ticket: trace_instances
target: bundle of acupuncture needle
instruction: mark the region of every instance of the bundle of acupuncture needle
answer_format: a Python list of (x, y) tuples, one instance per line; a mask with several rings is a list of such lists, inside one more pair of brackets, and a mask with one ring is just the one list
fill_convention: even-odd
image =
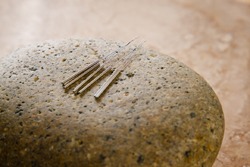
[(61, 83), (63, 84), (64, 89), (67, 89), (80, 80), (84, 77), (87, 77), (82, 81), (75, 87), (73, 91), (75, 95), (80, 94), (81, 94), (108, 72), (113, 71), (111, 75), (107, 80), (94, 95), (95, 98), (98, 98), (107, 88), (118, 75), (131, 63), (133, 59), (136, 55), (134, 52), (141, 48), (142, 44), (141, 44), (136, 47), (132, 49), (129, 49), (128, 53), (124, 54), (121, 54), (122, 50), (123, 52), (129, 44), (134, 41), (134, 39), (130, 41), (125, 45), (120, 47), (115, 51), (111, 53), (104, 57), (102, 61), (98, 60), (92, 63), (91, 64), (80, 71), (74, 74), (70, 77)]

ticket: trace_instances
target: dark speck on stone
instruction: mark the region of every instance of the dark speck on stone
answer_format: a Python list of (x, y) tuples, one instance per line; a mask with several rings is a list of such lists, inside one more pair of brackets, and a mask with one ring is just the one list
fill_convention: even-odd
[(100, 161), (102, 162), (107, 158), (102, 154), (100, 154), (99, 157)]
[(147, 144), (151, 145), (153, 143), (151, 141), (147, 141)]
[(186, 150), (184, 154), (186, 158), (189, 158), (191, 155), (191, 150), (188, 150), (187, 152)]
[(162, 89), (161, 88), (161, 87), (157, 87), (156, 90)]
[(109, 135), (108, 134), (105, 138), (106, 141), (113, 140), (113, 136)]
[(144, 158), (143, 155), (139, 155), (137, 161), (138, 164), (140, 164), (144, 162)]
[(32, 71), (36, 71), (38, 69), (35, 67), (30, 67), (29, 70)]
[(136, 99), (132, 100), (132, 103), (137, 103), (135, 102), (139, 99)]
[(193, 112), (191, 112), (190, 115), (191, 118), (195, 118), (196, 116), (197, 115)]
[(126, 76), (129, 77), (129, 78), (134, 76), (134, 74), (132, 73), (127, 73)]

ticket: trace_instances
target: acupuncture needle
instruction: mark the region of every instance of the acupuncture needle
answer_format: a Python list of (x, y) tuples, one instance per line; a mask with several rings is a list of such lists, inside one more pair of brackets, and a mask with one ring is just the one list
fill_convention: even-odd
[[(78, 93), (80, 94), (95, 82), (101, 77), (105, 74), (111, 70), (111, 68), (112, 67), (108, 67), (109, 70), (106, 71), (106, 70), (102, 73), (97, 76), (93, 81), (92, 83), (92, 81), (87, 85), (83, 88), (81, 90), (81, 87), (95, 75), (103, 68), (104, 68), (104, 65), (107, 66), (113, 62), (107, 62), (102, 65), (95, 71), (90, 75), (83, 81), (73, 90), (74, 94), (78, 94)], [(130, 42), (131, 44), (131, 41)]]
[(112, 57), (117, 54), (121, 51), (127, 47), (125, 46), (127, 46), (137, 39), (139, 38), (137, 37), (135, 37), (135, 38), (131, 40), (126, 44), (120, 47), (115, 51), (114, 51), (110, 54), (104, 57), (104, 61), (110, 58), (111, 57)]
[(88, 66), (82, 70), (74, 74), (70, 77), (62, 82), (62, 84), (63, 86), (70, 82), (71, 81), (82, 73), (84, 72), (93, 66), (95, 66), (98, 62), (99, 64), (99, 60), (96, 61), (92, 63)]
[(133, 52), (137, 50), (139, 48), (141, 48), (142, 44), (140, 46), (134, 49), (130, 52), (129, 56), (127, 56), (126, 60), (123, 65), (124, 66), (120, 66), (120, 68), (116, 69), (107, 80), (101, 87), (94, 95), (95, 98), (99, 98), (100, 96), (106, 89), (111, 83), (120, 73), (123, 70), (131, 63), (133, 56), (131, 56)]
[(73, 91), (75, 93), (73, 94), (78, 94), (78, 92), (83, 85), (88, 81), (101, 70), (104, 66), (103, 65), (99, 67), (97, 67), (99, 68), (95, 71), (84, 80), (76, 87), (75, 87)]
[[(92, 69), (93, 66), (96, 67), (100, 65), (99, 60), (97, 61), (96, 61), (88, 66), (82, 70), (73, 75), (64, 81), (63, 80), (62, 84), (64, 87), (65, 88), (69, 87), (71, 85), (81, 78), (94, 69), (93, 67)], [(104, 61), (107, 61), (111, 57), (117, 54), (132, 42), (137, 39), (137, 37), (135, 38), (130, 41), (125, 45), (121, 47), (117, 50), (106, 56), (105, 55)]]
[(111, 70), (111, 67), (109, 67), (106, 69), (100, 74), (96, 77), (83, 88), (77, 93), (81, 94), (82, 93), (95, 82), (108, 72)]
[(130, 62), (126, 62), (125, 66), (121, 68), (116, 69), (107, 80), (101, 87), (94, 95), (95, 98), (99, 98), (100, 96), (111, 83), (120, 73), (129, 63)]
[[(111, 62), (107, 60), (109, 60), (108, 58), (111, 54), (113, 57), (112, 53), (105, 57), (106, 59), (107, 57), (106, 62), (102, 63), (104, 64), (102, 65), (96, 70), (91, 74), (76, 87), (75, 87), (73, 91), (75, 93), (73, 94), (77, 94), (80, 92), (78, 92), (84, 84), (85, 84), (95, 75), (103, 68), (104, 68), (104, 65), (107, 66), (113, 62), (111, 60)], [(130, 44), (130, 43), (136, 39), (136, 38), (130, 41), (125, 45), (122, 47), (125, 47)], [(119, 51), (112, 52), (116, 54), (119, 53), (120, 49)]]
[(89, 68), (85, 71), (76, 77), (72, 79), (74, 80), (72, 80), (66, 84), (64, 86), (65, 89), (69, 87), (69, 86), (73, 84), (81, 78), (87, 74), (100, 65), (99, 63), (96, 64), (93, 66)]

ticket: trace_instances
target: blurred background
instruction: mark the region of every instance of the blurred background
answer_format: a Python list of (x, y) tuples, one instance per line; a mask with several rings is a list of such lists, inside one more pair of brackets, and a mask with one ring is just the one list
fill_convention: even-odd
[(47, 40), (57, 40), (71, 38), (103, 38), (111, 40), (123, 41), (127, 41), (137, 36), (146, 41), (145, 47), (156, 50), (173, 57), (181, 61), (204, 77), (216, 92), (221, 102), (224, 111), (226, 123), (224, 140), (220, 152), (213, 167), (226, 167), (231, 166), (236, 167), (250, 167), (250, 0), (135, 0), (19, 0), (0, 0), (0, 59), (4, 58), (13, 50), (26, 45), (38, 43)]

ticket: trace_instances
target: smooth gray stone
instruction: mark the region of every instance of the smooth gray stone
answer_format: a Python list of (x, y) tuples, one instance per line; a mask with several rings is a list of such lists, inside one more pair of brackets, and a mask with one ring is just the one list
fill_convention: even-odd
[(74, 96), (71, 91), (65, 92), (61, 85), (61, 81), (98, 59), (103, 55), (117, 48), (118, 43), (100, 39), (96, 40), (72, 40), (52, 41), (33, 46), (29, 46), (16, 50), (0, 62), (0, 166), (115, 166), (156, 166), (193, 167), (197, 166), (201, 167), (212, 166), (220, 148), (224, 130), (224, 119), (220, 102), (212, 89), (203, 78), (185, 65), (170, 57), (151, 50), (143, 49), (136, 53), (140, 54), (97, 101), (93, 95), (108, 77), (104, 78), (81, 96)]

